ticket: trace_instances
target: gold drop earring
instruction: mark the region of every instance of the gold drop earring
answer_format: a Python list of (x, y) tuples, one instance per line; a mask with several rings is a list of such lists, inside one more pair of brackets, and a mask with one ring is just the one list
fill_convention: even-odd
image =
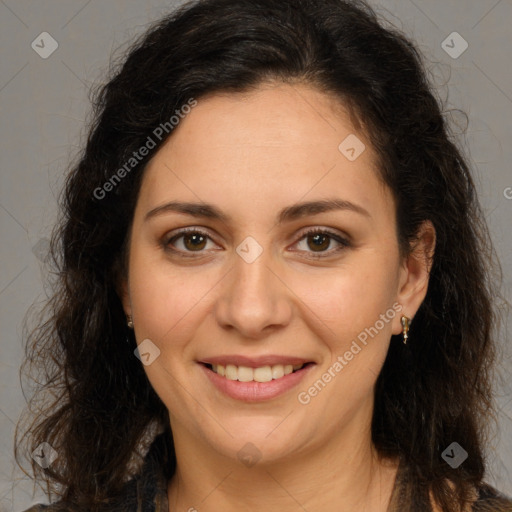
[(403, 336), (403, 343), (407, 345), (408, 334), (409, 330), (410, 320), (407, 316), (402, 316), (401, 319), (402, 330)]

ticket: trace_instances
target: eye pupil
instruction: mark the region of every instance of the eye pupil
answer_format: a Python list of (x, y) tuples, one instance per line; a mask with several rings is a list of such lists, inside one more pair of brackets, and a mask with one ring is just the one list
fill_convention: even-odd
[[(329, 239), (330, 237), (324, 234), (315, 234), (310, 236), (310, 239), (313, 239), (313, 246), (310, 246), (310, 248), (320, 249), (324, 249), (328, 247), (329, 245)], [(325, 241), (327, 241), (327, 244), (325, 244)], [(322, 239), (324, 243), (321, 242)]]
[[(191, 248), (194, 249), (202, 249), (203, 247), (199, 245), (206, 243), (205, 242), (205, 237), (200, 234), (195, 233), (191, 234), (188, 234), (184, 235), (185, 246), (189, 249)], [(192, 243), (192, 245), (189, 245), (188, 241)]]

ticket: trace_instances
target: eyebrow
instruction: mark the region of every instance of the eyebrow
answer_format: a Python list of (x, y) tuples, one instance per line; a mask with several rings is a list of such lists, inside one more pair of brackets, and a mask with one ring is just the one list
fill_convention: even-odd
[[(371, 216), (369, 212), (361, 206), (345, 200), (335, 198), (329, 199), (299, 203), (282, 209), (279, 213), (277, 223), (282, 224), (288, 222), (307, 216), (315, 215), (326, 212), (341, 210), (354, 212), (370, 218)], [(201, 218), (216, 220), (226, 223), (230, 223), (232, 218), (213, 205), (208, 203), (200, 203), (172, 201), (155, 208), (149, 211), (145, 216), (145, 221), (151, 218), (168, 213), (179, 213)]]

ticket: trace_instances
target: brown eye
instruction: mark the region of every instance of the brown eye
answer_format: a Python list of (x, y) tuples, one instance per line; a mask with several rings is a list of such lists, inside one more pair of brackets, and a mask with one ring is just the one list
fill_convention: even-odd
[(323, 251), (323, 250), (328, 248), (330, 244), (331, 237), (325, 234), (313, 234), (307, 236), (308, 243), (308, 247), (315, 251), (319, 250)]
[[(306, 247), (299, 250), (306, 253), (308, 257), (317, 258), (328, 257), (351, 246), (349, 241), (338, 234), (322, 229), (317, 228), (306, 232), (301, 238), (298, 243), (306, 242)], [(332, 241), (339, 246), (332, 249), (328, 249), (330, 248)]]
[(199, 250), (203, 249), (206, 244), (206, 237), (198, 233), (189, 234), (183, 235), (184, 245), (186, 248), (193, 251), (197, 249)]
[(164, 245), (168, 249), (176, 252), (187, 253), (195, 252), (198, 253), (202, 252), (211, 238), (208, 234), (196, 229), (190, 229), (188, 230), (183, 230), (165, 241)]

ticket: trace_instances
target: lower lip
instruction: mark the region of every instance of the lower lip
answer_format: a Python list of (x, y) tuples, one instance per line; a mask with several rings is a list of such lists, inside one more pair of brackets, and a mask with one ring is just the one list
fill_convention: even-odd
[(309, 364), (297, 371), (293, 372), (278, 379), (263, 383), (254, 381), (248, 382), (242, 382), (235, 380), (231, 380), (219, 375), (203, 364), (199, 364), (215, 387), (225, 394), (234, 399), (247, 402), (259, 402), (269, 400), (278, 397), (298, 385), (315, 365)]

